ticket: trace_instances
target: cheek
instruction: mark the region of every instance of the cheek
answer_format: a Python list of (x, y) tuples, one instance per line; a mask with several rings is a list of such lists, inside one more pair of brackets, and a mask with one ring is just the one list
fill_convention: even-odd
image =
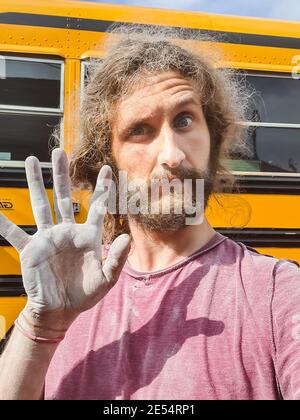
[(209, 162), (210, 150), (210, 138), (209, 133), (205, 130), (198, 130), (189, 134), (189, 136), (184, 138), (184, 142), (183, 149), (186, 155), (187, 159), (191, 162), (193, 166), (203, 170), (207, 168)]
[(150, 166), (150, 152), (146, 146), (138, 145), (128, 143), (124, 143), (113, 148), (113, 154), (119, 169), (125, 170), (132, 174), (140, 174), (147, 173), (148, 163)]

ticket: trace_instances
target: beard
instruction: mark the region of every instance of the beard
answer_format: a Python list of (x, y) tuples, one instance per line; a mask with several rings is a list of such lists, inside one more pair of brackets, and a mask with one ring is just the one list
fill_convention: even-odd
[[(197, 194), (197, 187), (199, 191), (199, 179), (203, 184), (201, 202), (200, 204), (202, 209), (201, 215), (202, 217), (212, 190), (213, 183), (209, 171), (201, 171), (189, 168), (178, 167), (167, 169), (153, 175), (148, 181), (144, 183), (142, 198), (136, 199), (136, 191), (132, 191), (128, 190), (127, 198), (128, 220), (133, 222), (146, 231), (153, 232), (167, 232), (176, 231), (192, 223), (187, 223), (188, 218), (194, 218), (196, 223), (198, 215), (196, 209), (199, 204), (199, 198)], [(163, 185), (169, 185), (174, 183), (182, 188), (169, 188), (167, 192), (163, 190)], [(139, 204), (139, 212), (134, 206), (134, 212), (131, 205), (134, 200)], [(186, 208), (186, 201), (187, 196), (189, 201), (189, 208)], [(156, 186), (154, 190), (157, 194), (153, 195), (153, 185)], [(188, 180), (189, 184), (187, 185), (185, 180)], [(143, 199), (147, 196), (147, 200)]]

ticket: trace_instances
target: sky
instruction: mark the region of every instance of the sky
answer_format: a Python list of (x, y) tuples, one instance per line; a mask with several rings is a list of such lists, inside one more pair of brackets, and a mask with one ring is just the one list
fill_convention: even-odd
[(152, 0), (150, 1), (144, 0), (88, 0), (97, 3), (102, 3), (121, 4), (137, 6), (153, 7), (175, 9), (179, 10), (200, 11), (205, 12), (238, 15), (278, 19), (292, 20), (300, 22), (300, 0), (171, 0)]

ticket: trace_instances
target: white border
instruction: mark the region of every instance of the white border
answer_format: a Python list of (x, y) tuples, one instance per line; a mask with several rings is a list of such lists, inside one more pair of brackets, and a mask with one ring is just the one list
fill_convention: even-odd
[(279, 128), (284, 128), (299, 129), (300, 127), (300, 122), (299, 124), (285, 123), (275, 123), (257, 122), (250, 122), (246, 121), (248, 122), (240, 122), (240, 126), (241, 125), (249, 127), (260, 127)]
[[(25, 161), (12, 161), (0, 160), (0, 168), (25, 168)], [(43, 168), (52, 168), (52, 163), (48, 162), (40, 162), (40, 166)]]
[(300, 177), (300, 173), (289, 173), (283, 172), (285, 173), (277, 172), (258, 172), (234, 171), (230, 171), (233, 175), (240, 176), (255, 176), (260, 177), (267, 176), (271, 178), (276, 176), (285, 177), (293, 177), (298, 178)]

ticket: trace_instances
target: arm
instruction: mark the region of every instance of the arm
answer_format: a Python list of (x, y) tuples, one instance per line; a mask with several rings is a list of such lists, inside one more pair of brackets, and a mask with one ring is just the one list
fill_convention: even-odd
[(273, 295), (271, 312), (272, 316), (273, 339), (275, 350), (275, 358), (274, 363), (281, 394), (283, 399), (294, 400), (300, 400), (300, 270), (296, 265), (286, 261), (281, 261), (277, 263), (274, 278)]
[[(107, 166), (101, 168), (86, 222), (82, 224), (75, 223), (71, 200), (68, 162), (65, 152), (60, 149), (54, 149), (52, 156), (54, 190), (56, 194), (58, 224), (53, 223), (51, 210), (43, 183), (42, 175), (38, 160), (32, 157), (26, 159), (25, 166), (33, 212), (38, 229), (35, 235), (29, 236), (0, 213), (0, 234), (19, 251), (24, 285), (28, 297), (27, 304), (18, 319), (18, 328), (14, 332), (0, 360), (0, 399), (37, 399), (41, 398), (47, 370), (58, 344), (50, 341), (62, 337), (80, 313), (91, 308), (99, 302), (117, 281), (128, 254), (129, 235), (121, 235), (112, 243), (103, 267), (101, 261), (102, 226), (107, 203), (106, 187), (110, 188), (111, 178), (111, 169)], [(43, 342), (35, 342), (32, 337), (41, 337)]]
[(27, 338), (15, 328), (5, 350), (0, 359), (0, 400), (14, 399), (23, 400), (31, 399), (36, 400), (42, 398), (44, 382), (48, 367), (56, 349), (59, 344), (47, 344), (37, 343)]

